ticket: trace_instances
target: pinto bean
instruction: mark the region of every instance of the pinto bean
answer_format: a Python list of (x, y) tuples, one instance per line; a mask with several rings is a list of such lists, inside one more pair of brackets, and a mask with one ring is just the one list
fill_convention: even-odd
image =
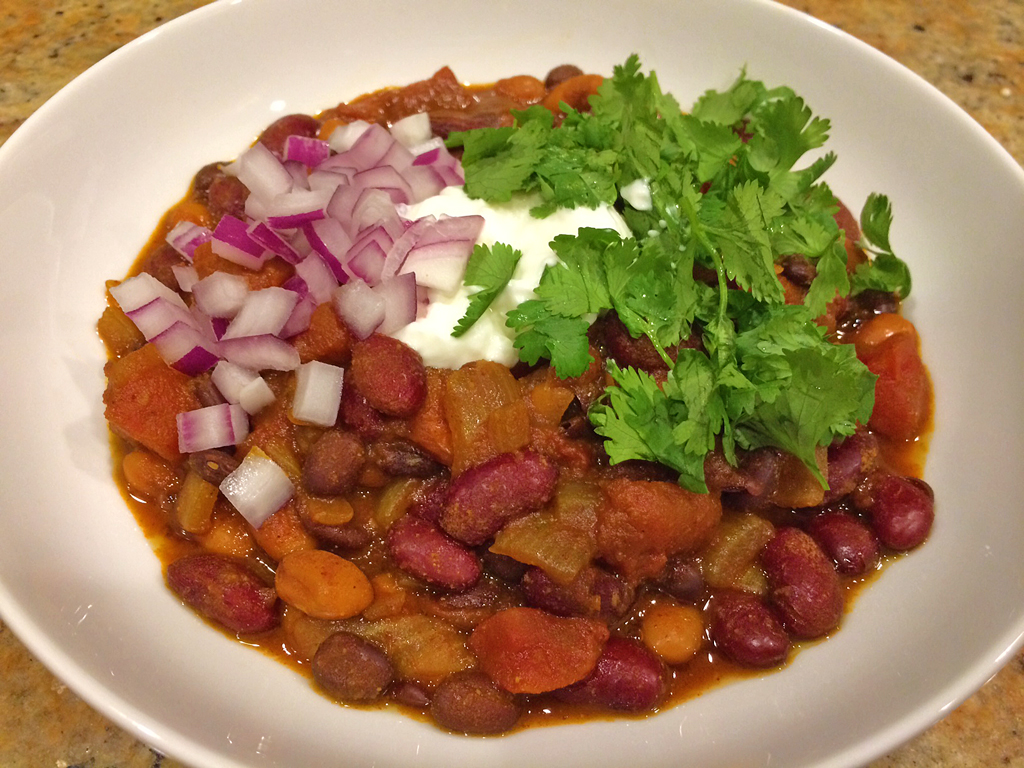
[(419, 477), (426, 478), (438, 474), (444, 466), (416, 446), (406, 441), (400, 440), (383, 440), (370, 444), (368, 451), (368, 460), (389, 475), (399, 477)]
[(736, 663), (749, 667), (766, 668), (781, 664), (788, 656), (790, 642), (787, 633), (776, 615), (758, 596), (743, 591), (723, 591), (716, 594), (710, 606), (709, 637), (716, 647)]
[(237, 469), (240, 463), (235, 457), (224, 451), (213, 449), (190, 454), (188, 459), (189, 467), (207, 482), (217, 486), (232, 472)]
[(314, 495), (325, 496), (344, 495), (353, 489), (365, 462), (365, 450), (361, 441), (356, 435), (338, 430), (328, 430), (313, 445), (303, 462), (302, 471), (302, 479), (305, 489)]
[(478, 671), (468, 670), (451, 674), (438, 686), (430, 703), (430, 713), (440, 726), (454, 732), (470, 734), (493, 734), (502, 733), (512, 728), (519, 718), (520, 710), (513, 696), (500, 688), (485, 674)]
[(310, 138), (316, 137), (320, 127), (320, 121), (313, 117), (303, 114), (292, 114), (281, 117), (269, 126), (260, 134), (258, 141), (276, 154), (279, 158), (283, 158), (286, 140), (288, 136), (295, 135)]
[(838, 626), (843, 610), (843, 597), (837, 573), (831, 562), (808, 534), (796, 528), (780, 528), (765, 547), (761, 559), (769, 585), (769, 599), (779, 612), (785, 627), (794, 636), (800, 638), (816, 638), (826, 634)]
[(603, 569), (593, 566), (583, 570), (573, 582), (564, 586), (552, 580), (541, 568), (530, 567), (523, 576), (521, 584), (527, 603), (557, 615), (568, 616), (582, 616), (605, 619), (618, 619), (627, 613), (633, 602), (636, 593), (625, 581)]
[(662, 701), (667, 690), (667, 675), (665, 667), (657, 655), (635, 640), (617, 637), (612, 637), (607, 641), (594, 669), (587, 677), (577, 683), (554, 692), (557, 698), (571, 703), (594, 704), (612, 709), (630, 711), (642, 711), (652, 709)]
[(229, 556), (208, 553), (186, 556), (168, 565), (167, 577), (170, 588), (187, 604), (202, 615), (240, 634), (258, 633), (271, 629), (279, 623), (276, 592), (243, 561)]
[(461, 591), (473, 586), (479, 580), (482, 570), (479, 560), (474, 553), (447, 535), (436, 525), (419, 517), (407, 514), (392, 525), (389, 531), (387, 541), (390, 554), (399, 568), (435, 586), (454, 591)]
[(539, 453), (526, 450), (521, 452), (501, 454), (464, 472), (452, 481), (446, 503), (440, 517), (440, 524), (445, 531), (458, 540), (471, 545), (480, 545), (511, 520), (538, 509), (552, 498), (558, 475), (558, 468)]
[(879, 542), (870, 528), (858, 518), (845, 512), (832, 511), (816, 516), (807, 523), (806, 529), (809, 534), (832, 560), (838, 572), (847, 575), (861, 575), (872, 569), (878, 563), (879, 553)]
[(332, 634), (321, 643), (312, 660), (311, 670), (315, 682), (331, 696), (343, 702), (360, 703), (375, 701), (381, 696), (393, 679), (392, 666), (383, 652), (367, 640), (343, 631)]
[(424, 403), (427, 391), (426, 372), (422, 359), (413, 349), (396, 339), (379, 334), (374, 334), (353, 346), (350, 373), (353, 382), (366, 399), (370, 406), (384, 414), (404, 418), (414, 415)]
[(544, 82), (545, 89), (550, 90), (565, 81), (573, 77), (584, 74), (582, 70), (578, 66), (570, 64), (564, 64), (555, 67), (547, 73)]
[(928, 538), (934, 519), (934, 497), (930, 487), (924, 481), (893, 475), (885, 475), (875, 483), (872, 492), (873, 501), (868, 511), (872, 527), (882, 544), (894, 550), (905, 551), (920, 545)]
[(696, 603), (703, 596), (705, 589), (704, 579), (698, 564), (691, 559), (682, 557), (677, 557), (669, 560), (662, 572), (656, 577), (655, 584), (658, 588), (681, 602), (690, 603)]
[(221, 173), (212, 180), (207, 191), (207, 204), (211, 214), (218, 221), (225, 215), (231, 215), (242, 219), (245, 214), (245, 205), (249, 192), (242, 181), (235, 177)]

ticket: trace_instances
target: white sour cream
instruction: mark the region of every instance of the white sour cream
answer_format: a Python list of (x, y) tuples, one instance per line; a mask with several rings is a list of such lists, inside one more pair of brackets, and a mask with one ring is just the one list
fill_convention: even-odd
[(559, 209), (544, 219), (533, 218), (528, 211), (540, 201), (533, 197), (516, 199), (508, 203), (490, 204), (468, 197), (462, 187), (447, 187), (439, 194), (404, 210), (402, 215), (411, 221), (427, 215), (448, 216), (482, 215), (486, 223), (477, 242), (490, 246), (502, 241), (523, 253), (510, 283), (466, 334), (458, 338), (451, 337), (451, 332), (467, 310), (470, 295), (476, 290), (463, 286), (451, 294), (432, 289), (428, 291), (429, 304), (423, 316), (393, 334), (420, 354), (427, 366), (457, 368), (474, 360), (485, 359), (511, 366), (519, 359), (512, 343), (513, 333), (505, 326), (506, 314), (524, 301), (536, 297), (534, 292), (547, 265), (556, 263), (557, 259), (549, 244), (559, 234), (574, 234), (582, 227), (613, 229), (625, 238), (632, 235), (623, 218), (611, 207)]

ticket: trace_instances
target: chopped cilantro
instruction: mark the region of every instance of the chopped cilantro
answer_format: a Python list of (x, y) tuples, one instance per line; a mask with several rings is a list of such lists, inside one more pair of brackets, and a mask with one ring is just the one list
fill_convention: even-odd
[[(559, 262), (546, 268), (534, 297), (507, 314), (521, 359), (532, 365), (546, 358), (561, 378), (581, 375), (591, 361), (587, 332), (595, 317), (614, 311), (634, 337), (647, 336), (670, 369), (666, 378), (607, 362), (613, 384), (589, 413), (613, 463), (636, 458), (660, 462), (678, 472), (680, 484), (705, 492), (704, 459), (717, 445), (734, 464), (737, 452), (770, 445), (795, 455), (825, 485), (816, 461), (816, 450), (851, 432), (872, 413), (875, 377), (856, 359), (851, 346), (833, 344), (814, 321), (837, 295), (872, 288), (909, 294), (909, 272), (890, 247), (891, 206), (883, 195), (871, 195), (861, 217), (863, 244), (874, 257), (849, 277), (843, 237), (834, 217), (839, 203), (821, 177), (836, 160), (831, 152), (801, 161), (826, 143), (830, 126), (788, 87), (770, 89), (743, 74), (725, 91), (707, 91), (686, 115), (671, 96), (662, 92), (654, 74), (642, 74), (638, 57), (632, 56), (600, 86), (587, 114), (569, 110), (558, 128), (547, 110), (537, 106), (515, 113), (515, 126), (451, 134), (448, 146), (462, 146), (467, 195), (498, 202), (527, 191), (541, 197), (532, 215), (545, 217), (557, 208), (616, 204), (635, 236), (624, 239), (612, 230), (584, 229), (551, 242)], [(801, 305), (786, 305), (779, 263), (797, 253), (815, 265), (815, 276)], [(489, 303), (488, 292), (501, 282), (504, 266), (475, 263), (488, 277), (469, 279), (485, 285), (474, 308)], [(650, 191), (650, 205), (637, 210), (619, 196), (618, 190), (640, 179)], [(508, 259), (506, 252), (479, 252), (480, 261)], [(695, 335), (701, 349), (678, 346)]]
[(471, 295), (468, 308), (452, 332), (452, 337), (460, 337), (466, 333), (508, 284), (522, 256), (521, 252), (504, 243), (495, 243), (493, 247), (477, 244), (468, 260), (463, 281), (468, 286), (478, 287), (480, 289)]

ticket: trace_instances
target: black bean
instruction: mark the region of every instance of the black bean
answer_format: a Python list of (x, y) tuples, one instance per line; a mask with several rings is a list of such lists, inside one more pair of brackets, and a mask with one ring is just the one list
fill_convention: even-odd
[(312, 673), (316, 683), (329, 694), (340, 701), (353, 703), (374, 701), (379, 698), (393, 679), (393, 671), (391, 665), (384, 653), (371, 643), (349, 632), (337, 632), (326, 639), (319, 647), (312, 661)]

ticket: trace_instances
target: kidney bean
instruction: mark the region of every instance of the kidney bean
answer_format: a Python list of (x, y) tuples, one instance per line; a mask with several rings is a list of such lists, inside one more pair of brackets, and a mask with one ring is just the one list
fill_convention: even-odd
[(934, 519), (934, 497), (930, 487), (924, 481), (895, 475), (885, 475), (873, 484), (871, 507), (867, 510), (873, 530), (883, 545), (898, 551), (909, 550), (923, 543), (929, 535)]
[(831, 502), (852, 492), (863, 479), (867, 472), (874, 466), (878, 452), (877, 440), (872, 433), (859, 432), (839, 442), (834, 443), (828, 447), (828, 471), (827, 476), (829, 488), (825, 495), (825, 503)]
[(400, 703), (413, 708), (422, 710), (427, 708), (430, 703), (430, 697), (425, 689), (418, 684), (407, 681), (400, 681), (395, 683), (391, 687), (391, 695), (394, 700)]
[(185, 259), (167, 243), (163, 243), (146, 255), (141, 266), (141, 271), (150, 274), (164, 285), (177, 292), (180, 288), (172, 267), (186, 264)]
[(791, 634), (799, 638), (814, 638), (822, 636), (838, 626), (843, 610), (843, 597), (837, 573), (833, 565), (811, 537), (800, 529), (789, 527), (779, 529), (765, 547), (761, 559), (769, 585), (769, 599), (780, 613), (784, 625)]
[(316, 618), (332, 620), (352, 617), (362, 612), (374, 599), (373, 589), (368, 579), (354, 563), (324, 550), (301, 550), (285, 555), (278, 564), (275, 579), (275, 587), (278, 595), (282, 600), (306, 614)]
[(667, 690), (667, 675), (665, 667), (660, 658), (642, 644), (632, 639), (613, 637), (607, 641), (594, 669), (587, 677), (577, 683), (554, 692), (558, 699), (572, 703), (591, 704), (618, 710), (633, 711), (642, 711), (654, 708), (662, 701)]
[(544, 85), (547, 90), (550, 90), (563, 82), (573, 77), (584, 74), (582, 70), (578, 66), (570, 64), (563, 64), (556, 67), (549, 71), (544, 80)]
[(387, 474), (399, 477), (419, 477), (426, 478), (437, 474), (443, 468), (441, 464), (411, 443), (401, 440), (382, 440), (370, 444), (368, 451), (369, 460)]
[(366, 399), (370, 406), (384, 414), (404, 418), (414, 415), (424, 403), (427, 391), (426, 372), (421, 357), (413, 349), (396, 339), (379, 334), (375, 334), (353, 345), (351, 365), (349, 371), (353, 382)]
[(241, 219), (245, 217), (245, 204), (248, 197), (249, 191), (242, 181), (235, 177), (221, 173), (213, 179), (207, 191), (207, 205), (213, 218), (219, 221), (224, 215), (231, 215)]
[(384, 416), (372, 407), (354, 383), (349, 379), (344, 383), (339, 410), (339, 419), (342, 424), (356, 433), (365, 441), (371, 441), (379, 437), (384, 428)]
[(538, 452), (526, 451), (502, 454), (468, 469), (452, 481), (446, 503), (440, 517), (441, 527), (455, 539), (471, 545), (481, 545), (509, 521), (540, 508), (552, 498), (558, 475), (558, 468)]
[(205, 372), (192, 378), (191, 385), (193, 391), (201, 405), (205, 407), (222, 404), (227, 402), (213, 382), (212, 377), (210, 372)]
[(782, 273), (787, 279), (796, 285), (805, 288), (810, 286), (817, 274), (816, 268), (805, 256), (796, 254), (786, 257), (782, 263), (783, 270)]
[(235, 632), (243, 634), (263, 632), (278, 625), (277, 594), (244, 562), (233, 557), (207, 553), (186, 556), (168, 565), (167, 574), (169, 586), (183, 601), (199, 613)]
[(704, 596), (705, 584), (699, 565), (691, 559), (684, 557), (670, 558), (663, 570), (654, 580), (654, 585), (660, 590), (682, 602), (689, 603), (696, 603)]
[(757, 595), (739, 591), (722, 591), (716, 594), (710, 605), (709, 635), (716, 648), (738, 664), (751, 667), (768, 668), (781, 664), (788, 656), (790, 640), (778, 617)]
[(221, 163), (215, 162), (206, 165), (199, 170), (194, 177), (192, 184), (192, 188), (195, 195), (199, 200), (205, 202), (208, 189), (213, 180), (222, 173), (221, 168)]
[(832, 511), (813, 517), (807, 524), (806, 529), (809, 534), (832, 560), (838, 572), (847, 575), (861, 575), (872, 569), (877, 564), (879, 556), (879, 543), (871, 529), (857, 517), (844, 512)]
[(520, 712), (514, 697), (509, 693), (501, 689), (483, 672), (468, 670), (454, 673), (443, 680), (436, 690), (430, 703), (430, 713), (440, 726), (454, 732), (470, 734), (493, 734), (502, 733), (512, 728), (518, 720)]
[(303, 462), (302, 471), (302, 479), (304, 488), (314, 495), (325, 496), (344, 495), (353, 489), (365, 462), (365, 450), (361, 441), (356, 435), (338, 430), (328, 430), (314, 443)]
[(390, 554), (399, 568), (435, 586), (454, 591), (461, 591), (473, 586), (481, 576), (481, 565), (475, 554), (447, 535), (436, 525), (419, 517), (406, 514), (391, 526), (387, 539)]
[(321, 643), (312, 660), (311, 670), (315, 682), (331, 696), (341, 701), (351, 703), (362, 703), (378, 700), (393, 678), (393, 669), (385, 654), (373, 644), (358, 636), (343, 631), (332, 634)]
[(529, 566), (508, 556), (495, 553), (485, 550), (480, 558), (485, 571), (511, 584), (519, 583)]
[(529, 567), (523, 576), (521, 584), (527, 603), (557, 615), (568, 616), (583, 616), (608, 620), (620, 618), (628, 612), (636, 595), (634, 589), (619, 577), (599, 567), (591, 566), (584, 569), (574, 581), (566, 585), (556, 583), (539, 567)]
[(190, 454), (188, 458), (189, 467), (206, 481), (218, 487), (227, 475), (237, 469), (240, 463), (234, 456), (222, 450), (212, 449)]
[(278, 157), (283, 159), (285, 143), (288, 136), (295, 135), (310, 138), (316, 137), (320, 127), (320, 122), (314, 117), (303, 114), (292, 114), (281, 117), (269, 126), (260, 134), (258, 141), (272, 151)]
[(408, 507), (409, 513), (434, 523), (438, 522), (448, 494), (450, 479), (446, 473), (426, 482), (414, 491)]
[(303, 523), (308, 531), (318, 540), (338, 548), (346, 550), (358, 550), (367, 547), (373, 540), (373, 533), (362, 525), (354, 523), (341, 525), (328, 525), (315, 523), (303, 518)]

